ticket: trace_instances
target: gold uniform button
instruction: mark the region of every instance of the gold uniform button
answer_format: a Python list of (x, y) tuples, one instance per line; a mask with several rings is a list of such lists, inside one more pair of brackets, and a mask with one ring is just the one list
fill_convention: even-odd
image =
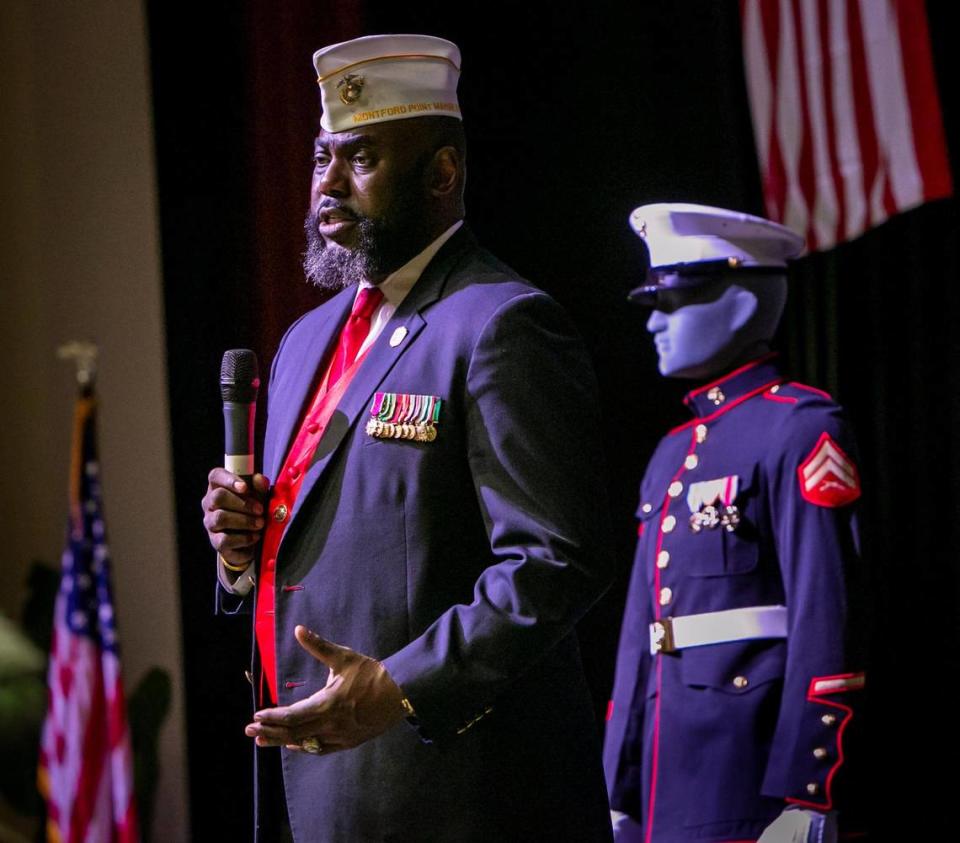
[(740, 689), (746, 688), (749, 683), (748, 677), (741, 675), (734, 677), (732, 684), (733, 684), (735, 688)]
[(825, 759), (828, 755), (827, 749), (823, 747), (818, 747), (813, 750), (813, 754), (816, 759), (821, 760)]
[(279, 522), (283, 522), (286, 518), (288, 514), (288, 510), (287, 505), (281, 504), (276, 507), (273, 516), (275, 521)]
[(675, 481), (668, 487), (668, 493), (671, 498), (676, 498), (682, 493), (683, 489), (683, 484), (679, 481)]
[(725, 395), (719, 387), (712, 387), (707, 394), (708, 399), (717, 406), (721, 405), (725, 400)]
[(774, 385), (770, 390), (770, 393), (775, 394), (779, 392), (780, 387), (779, 383), (778, 385)]
[(641, 511), (645, 513), (648, 513), (652, 511), (652, 504), (648, 503), (643, 503), (641, 507)]
[(822, 723), (827, 726), (832, 726), (836, 724), (837, 720), (836, 715), (827, 713), (829, 714), (824, 714), (821, 718)]
[(695, 429), (695, 434), (697, 443), (701, 444), (706, 440), (708, 432), (707, 426), (703, 424), (698, 424)]
[(689, 454), (684, 461), (684, 465), (687, 470), (692, 470), (696, 468), (699, 462), (699, 457), (695, 454)]
[(669, 533), (675, 528), (676, 524), (676, 518), (672, 515), (668, 515), (662, 522), (661, 528), (664, 533)]
[(670, 557), (670, 553), (666, 550), (662, 550), (657, 554), (656, 564), (658, 568), (663, 569), (667, 567), (669, 563)]
[(671, 602), (673, 594), (671, 589), (669, 587), (665, 587), (661, 589), (659, 597), (659, 602), (661, 606), (666, 606)]
[(818, 794), (820, 789), (818, 784), (811, 782), (806, 785), (806, 790), (807, 794), (813, 796)]

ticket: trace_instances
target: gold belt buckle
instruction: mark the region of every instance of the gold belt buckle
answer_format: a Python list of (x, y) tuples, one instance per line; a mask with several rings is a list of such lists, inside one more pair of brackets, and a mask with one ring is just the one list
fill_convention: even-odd
[(672, 621), (672, 617), (667, 617), (656, 621), (652, 624), (650, 629), (652, 650), (658, 654), (668, 654), (676, 651), (674, 637)]

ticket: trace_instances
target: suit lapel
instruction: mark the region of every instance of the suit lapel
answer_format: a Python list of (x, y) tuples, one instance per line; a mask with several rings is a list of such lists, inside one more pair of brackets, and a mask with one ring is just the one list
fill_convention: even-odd
[(289, 450), (298, 425), (304, 414), (306, 402), (313, 396), (320, 368), (350, 311), (355, 294), (355, 288), (351, 287), (340, 292), (329, 301), (326, 308), (327, 318), (311, 334), (309, 344), (301, 348), (291, 349), (297, 357), (295, 364), (285, 366), (281, 382), (271, 385), (271, 392), (278, 397), (271, 401), (271, 413), (278, 407), (275, 420), (276, 434), (268, 438), (268, 444), (273, 446), (264, 456), (264, 470), (268, 477), (275, 479)]
[[(333, 457), (356, 424), (361, 413), (370, 406), (374, 392), (406, 350), (415, 342), (426, 324), (422, 313), (441, 296), (446, 279), (465, 252), (476, 247), (476, 241), (465, 224), (441, 249), (427, 267), (371, 347), (336, 409), (318, 446), (312, 463), (305, 477), (292, 514), (294, 519), (313, 488), (321, 479), (330, 465)], [(401, 327), (406, 332), (399, 344), (391, 345), (391, 339)]]

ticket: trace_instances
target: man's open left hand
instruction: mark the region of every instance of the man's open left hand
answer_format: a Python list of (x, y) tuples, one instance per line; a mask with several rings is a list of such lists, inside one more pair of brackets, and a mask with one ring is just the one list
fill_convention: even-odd
[(258, 746), (284, 746), (292, 750), (302, 750), (301, 742), (309, 738), (316, 739), (320, 752), (325, 754), (354, 747), (381, 734), (403, 719), (405, 715), (402, 692), (379, 661), (350, 649), (326, 640), (302, 626), (297, 626), (295, 632), (298, 643), (310, 654), (330, 669), (325, 687), (308, 697), (290, 705), (265, 709), (255, 713), (253, 722), (246, 727), (245, 733), (256, 740)]

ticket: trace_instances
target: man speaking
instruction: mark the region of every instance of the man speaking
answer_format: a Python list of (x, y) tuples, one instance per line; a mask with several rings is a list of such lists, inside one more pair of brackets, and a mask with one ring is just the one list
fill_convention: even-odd
[(305, 263), (308, 280), (338, 294), (294, 323), (279, 345), (270, 378), (264, 469), (249, 485), (223, 468), (212, 470), (203, 503), (205, 527), (220, 557), (221, 606), (229, 612), (248, 602), (255, 608), (255, 716), (246, 731), (257, 743), (259, 839), (288, 835), (298, 841), (606, 840), (610, 833), (597, 736), (572, 625), (606, 588), (610, 575), (594, 374), (566, 315), (551, 299), (481, 248), (464, 222), (465, 144), (456, 93), (461, 55), (451, 42), (418, 34), (362, 37), (315, 53), (323, 113), (315, 148)]

